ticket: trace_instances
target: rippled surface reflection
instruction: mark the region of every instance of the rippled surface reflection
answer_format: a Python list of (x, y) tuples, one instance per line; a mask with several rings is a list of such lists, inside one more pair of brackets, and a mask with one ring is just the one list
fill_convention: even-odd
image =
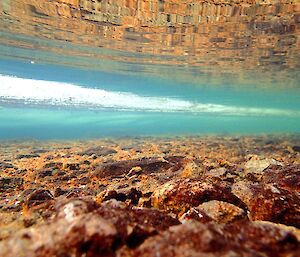
[[(191, 65), (226, 69), (239, 68), (256, 69), (258, 65), (268, 69), (298, 69), (300, 60), (299, 41), (300, 15), (300, 5), (298, 1), (261, 1), (254, 0), (218, 1), (205, 1), (147, 0), (143, 1), (137, 0), (50, 0), (2, 0), (0, 5), (1, 15), (1, 31), (11, 33), (2, 35), (1, 43), (7, 45), (53, 51), (63, 53), (73, 52), (80, 56), (98, 57), (122, 61), (149, 63)], [(64, 49), (63, 45), (47, 44), (36, 39), (49, 39), (64, 42), (71, 42), (77, 45), (94, 47), (94, 49), (87, 49), (78, 47)], [(26, 38), (14, 37), (10, 35), (24, 35), (36, 38), (35, 43)], [(100, 51), (99, 47), (115, 51)]]

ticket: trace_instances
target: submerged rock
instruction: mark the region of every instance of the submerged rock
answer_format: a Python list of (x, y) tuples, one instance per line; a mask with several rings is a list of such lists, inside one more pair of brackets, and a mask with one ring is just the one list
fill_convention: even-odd
[(114, 199), (118, 201), (124, 202), (126, 201), (131, 204), (136, 205), (138, 204), (139, 200), (142, 196), (143, 195), (141, 191), (140, 191), (135, 188), (125, 188), (127, 189), (113, 190), (106, 190), (100, 193), (97, 197), (98, 202), (103, 202), (107, 201), (111, 199)]
[(117, 153), (117, 151), (111, 148), (106, 147), (102, 146), (98, 146), (96, 147), (88, 148), (88, 149), (79, 153), (79, 155), (85, 156), (84, 155), (90, 156), (94, 155), (99, 157), (102, 156), (106, 156), (108, 155)]
[(134, 248), (141, 244), (147, 237), (155, 235), (171, 226), (180, 224), (179, 221), (157, 210), (134, 208), (113, 200), (107, 202), (99, 207), (92, 200), (86, 199), (76, 199), (72, 200), (63, 200), (55, 205), (57, 213), (55, 219), (46, 224), (39, 227), (25, 229), (8, 239), (0, 242), (0, 256), (23, 256), (25, 252), (27, 256), (47, 257), (54, 256), (115, 256), (115, 251), (119, 248), (125, 245), (130, 248)]
[(195, 207), (207, 201), (216, 200), (228, 202), (240, 207), (245, 208), (245, 206), (241, 200), (231, 192), (231, 188), (229, 183), (222, 181), (200, 181), (196, 179), (179, 179), (177, 180), (171, 181), (158, 188), (152, 195), (152, 205), (157, 208), (164, 209), (178, 214), (182, 214), (186, 211), (191, 207)]
[(211, 218), (214, 222), (219, 223), (228, 223), (233, 222), (238, 220), (247, 219), (247, 215), (245, 211), (242, 209), (232, 204), (226, 202), (213, 200), (213, 201), (206, 202), (200, 205), (196, 208), (197, 210), (201, 211)]
[(13, 165), (13, 164), (5, 162), (0, 162), (0, 171), (4, 170), (5, 169), (11, 169), (16, 167)]
[(23, 186), (24, 180), (23, 178), (17, 177), (4, 177), (0, 178), (0, 192), (9, 191), (7, 190), (11, 191), (14, 190), (19, 189)]
[(264, 174), (262, 178), (262, 183), (267, 184), (275, 184), (277, 187), (285, 189), (293, 193), (299, 194), (300, 192), (300, 165), (289, 165), (285, 166), (272, 166), (267, 169)]
[(98, 167), (96, 169), (93, 176), (99, 178), (114, 177), (122, 175), (126, 175), (135, 167), (140, 167), (141, 173), (145, 174), (164, 172), (168, 170), (172, 172), (177, 171), (182, 168), (184, 162), (184, 158), (173, 156), (162, 158), (155, 157), (151, 158), (144, 158), (131, 160), (121, 161), (110, 162), (102, 164)]
[(16, 159), (24, 159), (40, 157), (40, 155), (35, 153), (31, 154), (21, 154), (16, 156)]
[(85, 256), (112, 256), (113, 245), (116, 241), (117, 231), (113, 224), (92, 213), (91, 213), (75, 217), (71, 222), (66, 221), (66, 219), (60, 219), (57, 221), (50, 224), (41, 226), (38, 228), (31, 228), (21, 231), (10, 239), (0, 242), (0, 256), (12, 257), (16, 256), (41, 257), (64, 256), (81, 256), (85, 253)]
[(188, 257), (193, 256), (245, 256), (296, 256), (300, 249), (300, 243), (295, 234), (288, 229), (279, 228), (275, 225), (270, 223), (262, 223), (240, 222), (225, 225), (205, 224), (197, 222), (187, 222), (187, 223), (169, 228), (168, 230), (156, 236), (146, 240), (143, 244), (136, 249), (133, 254), (134, 257), (161, 256), (167, 257), (180, 256), (184, 256)]
[(39, 189), (35, 189), (26, 197), (25, 202), (25, 204), (29, 207), (37, 206), (38, 205), (42, 204), (51, 200), (53, 200), (53, 197), (50, 191), (49, 190)]
[(283, 188), (278, 187), (278, 185), (270, 183), (266, 184), (262, 183), (258, 184), (254, 184), (242, 182), (234, 185), (232, 190), (234, 194), (242, 200), (246, 205), (249, 211), (249, 215), (250, 219), (255, 220), (264, 220), (300, 227), (300, 198), (299, 193), (293, 193)]
[(265, 169), (266, 169), (271, 165), (282, 165), (281, 163), (273, 159), (263, 159), (261, 160), (257, 159), (253, 158), (255, 159), (251, 159), (247, 162), (246, 162), (244, 167), (246, 173), (250, 173), (260, 175), (262, 175)]
[(300, 146), (298, 145), (292, 147), (293, 151), (298, 152), (300, 153)]
[(171, 226), (181, 224), (178, 220), (160, 211), (152, 209), (131, 207), (119, 202), (112, 200), (101, 205), (97, 212), (100, 216), (112, 222), (117, 228), (119, 235), (125, 243), (130, 247), (135, 247), (140, 244), (148, 237), (156, 234), (160, 231), (163, 231)]
[[(0, 187), (2, 195), (0, 201), (0, 229), (1, 233), (0, 256), (122, 256), (250, 256), (283, 256), (296, 257), (300, 256), (299, 242), (300, 206), (300, 166), (297, 153), (293, 151), (286, 141), (274, 140), (266, 145), (265, 140), (245, 137), (237, 141), (224, 137), (203, 139), (196, 138), (178, 139), (171, 139), (155, 142), (149, 139), (140, 140), (138, 145), (142, 149), (139, 153), (135, 148), (125, 151), (120, 150), (117, 154), (109, 153), (110, 149), (121, 149), (121, 145), (128, 145), (128, 138), (117, 142), (102, 141), (105, 147), (90, 148), (95, 142), (81, 142), (65, 149), (65, 143), (56, 142), (50, 147), (53, 160), (47, 160), (44, 153), (41, 158), (30, 159), (22, 161), (13, 159), (20, 150), (11, 153), (4, 147), (0, 155), (3, 161), (0, 165), (1, 172)], [(296, 138), (289, 145), (298, 145)], [(85, 154), (79, 155), (85, 149), (91, 150)]]

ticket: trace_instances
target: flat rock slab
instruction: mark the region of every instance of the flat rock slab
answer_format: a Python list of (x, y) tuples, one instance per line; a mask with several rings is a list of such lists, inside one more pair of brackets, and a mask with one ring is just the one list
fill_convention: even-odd
[(94, 177), (99, 178), (114, 177), (128, 174), (132, 168), (139, 167), (141, 168), (141, 172), (144, 174), (156, 173), (169, 171), (173, 172), (177, 171), (182, 168), (185, 162), (184, 157), (170, 156), (168, 157), (160, 158), (156, 157), (150, 158), (144, 158), (131, 160), (117, 161), (105, 163), (98, 166), (93, 174)]
[(117, 151), (111, 148), (106, 147), (102, 146), (98, 146), (96, 147), (88, 148), (88, 149), (83, 151), (77, 154), (84, 156), (85, 155), (90, 156), (94, 155), (98, 157), (102, 156), (106, 156), (108, 155), (117, 153)]

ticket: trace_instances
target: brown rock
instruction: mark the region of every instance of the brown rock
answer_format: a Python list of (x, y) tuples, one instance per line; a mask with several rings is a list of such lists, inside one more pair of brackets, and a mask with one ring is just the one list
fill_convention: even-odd
[(134, 205), (137, 205), (139, 201), (139, 200), (142, 196), (142, 192), (136, 189), (137, 188), (130, 187), (132, 188), (128, 188), (117, 190), (106, 190), (102, 192), (97, 196), (97, 200), (98, 202), (102, 202), (107, 201), (111, 199), (114, 199), (118, 201), (125, 202), (125, 201)]
[(38, 205), (42, 204), (51, 200), (53, 200), (53, 197), (49, 190), (39, 189), (35, 189), (30, 193), (25, 201), (25, 204), (29, 207), (37, 206)]
[(160, 256), (168, 257), (179, 256), (231, 256), (293, 256), (300, 248), (300, 244), (295, 234), (286, 229), (279, 228), (272, 224), (268, 224), (245, 222), (240, 222), (224, 225), (204, 224), (197, 222), (187, 222), (187, 223), (169, 228), (168, 230), (158, 235), (147, 240), (133, 252), (133, 257), (141, 256), (145, 257)]
[(273, 159), (256, 159), (259, 157), (254, 157), (247, 161), (244, 166), (246, 171), (251, 172), (255, 172), (260, 173), (270, 166), (271, 165), (280, 165), (281, 163)]
[(181, 157), (170, 156), (172, 157), (159, 158), (155, 157), (151, 158), (145, 158), (132, 160), (120, 161), (105, 163), (97, 167), (93, 175), (98, 178), (113, 177), (117, 177), (121, 175), (125, 175), (129, 173), (131, 169), (135, 167), (139, 167), (142, 169), (142, 173), (147, 174), (158, 172), (163, 172), (169, 170), (173, 172), (178, 171), (182, 166), (184, 161), (185, 160)]
[(0, 178), (0, 192), (16, 190), (16, 189), (20, 189), (23, 185), (24, 181), (24, 179), (19, 177), (4, 177)]
[(196, 207), (195, 209), (194, 207), (189, 210), (189, 211), (185, 213), (180, 217), (180, 221), (183, 223), (188, 222), (186, 221), (194, 220), (198, 221), (202, 223), (206, 223), (211, 222), (214, 220), (203, 211), (200, 209)]
[(102, 156), (106, 156), (108, 155), (117, 153), (117, 151), (111, 148), (100, 146), (96, 146), (98, 147), (93, 147), (88, 149), (84, 151), (79, 153), (79, 155), (83, 156), (86, 155), (90, 156), (94, 155), (98, 157)]
[(245, 211), (242, 209), (232, 204), (226, 202), (213, 200), (213, 201), (206, 202), (198, 206), (197, 209), (201, 211), (218, 223), (227, 223), (243, 219), (247, 219), (247, 215)]
[(85, 198), (74, 199), (70, 199), (66, 198), (59, 201), (55, 204), (56, 214), (56, 218), (63, 219), (64, 219), (70, 222), (76, 218), (78, 216), (91, 212), (96, 209), (98, 208), (98, 206), (95, 201), (89, 198), (85, 197)]
[(0, 162), (0, 171), (7, 169), (11, 169), (16, 167), (13, 165), (13, 164), (5, 162)]
[(90, 198), (69, 200), (65, 199), (56, 204), (57, 216), (46, 224), (39, 227), (32, 228), (21, 231), (9, 239), (0, 242), (0, 256), (36, 256), (40, 257), (61, 256), (115, 256), (114, 252), (123, 245), (133, 248), (141, 244), (146, 238), (166, 229), (173, 225), (179, 225), (179, 221), (157, 210), (138, 208), (133, 208), (125, 204), (112, 200), (105, 203), (98, 207)]
[(116, 239), (117, 230), (111, 223), (92, 213), (91, 213), (75, 217), (71, 222), (66, 221), (66, 219), (61, 219), (48, 225), (44, 225), (38, 228), (25, 229), (13, 237), (0, 243), (0, 256), (12, 257), (17, 256), (32, 256), (41, 257), (64, 256), (81, 256), (85, 253), (85, 256), (112, 256), (112, 247)]
[(216, 200), (225, 201), (233, 204), (240, 207), (245, 208), (244, 204), (231, 192), (230, 184), (226, 182), (222, 181), (209, 181), (203, 182), (198, 180), (192, 179), (179, 179), (167, 183), (162, 186), (155, 191), (152, 196), (152, 205), (157, 208), (164, 209), (171, 211), (178, 214), (182, 214), (186, 211), (191, 207), (195, 207), (205, 202), (212, 200)]
[(45, 169), (51, 168), (54, 169), (61, 169), (63, 167), (63, 163), (59, 162), (48, 162), (50, 163), (46, 163), (44, 166)]
[(97, 212), (103, 218), (107, 219), (115, 225), (118, 230), (120, 236), (123, 240), (128, 246), (133, 247), (142, 242), (146, 238), (166, 229), (171, 226), (181, 224), (178, 220), (160, 211), (154, 209), (140, 208), (133, 208), (123, 203), (118, 202), (114, 200), (111, 200), (101, 205)]
[(40, 155), (38, 154), (19, 154), (21, 155), (17, 155), (16, 158), (17, 159), (26, 159), (40, 157)]
[(300, 198), (298, 194), (291, 194), (291, 192), (281, 188), (280, 189), (274, 184), (259, 184), (253, 185), (249, 183), (240, 183), (233, 186), (233, 192), (246, 204), (249, 211), (249, 215), (252, 220), (265, 220), (300, 227), (300, 210), (299, 206), (300, 202)]
[(300, 193), (300, 165), (289, 165), (287, 166), (272, 166), (265, 170), (265, 172), (262, 178), (262, 182), (268, 184), (266, 183), (271, 183), (276, 184), (277, 188), (282, 188), (295, 193)]

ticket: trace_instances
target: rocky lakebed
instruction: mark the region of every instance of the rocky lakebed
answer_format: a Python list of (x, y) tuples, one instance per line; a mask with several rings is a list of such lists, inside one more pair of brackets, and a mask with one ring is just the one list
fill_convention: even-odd
[(0, 257), (39, 256), (77, 257), (82, 256), (122, 256), (126, 257), (153, 256), (157, 257), (190, 256), (286, 256), (295, 257), (300, 256), (300, 135), (264, 136), (221, 136), (150, 138), (129, 138), (76, 141), (1, 141), (0, 148)]

